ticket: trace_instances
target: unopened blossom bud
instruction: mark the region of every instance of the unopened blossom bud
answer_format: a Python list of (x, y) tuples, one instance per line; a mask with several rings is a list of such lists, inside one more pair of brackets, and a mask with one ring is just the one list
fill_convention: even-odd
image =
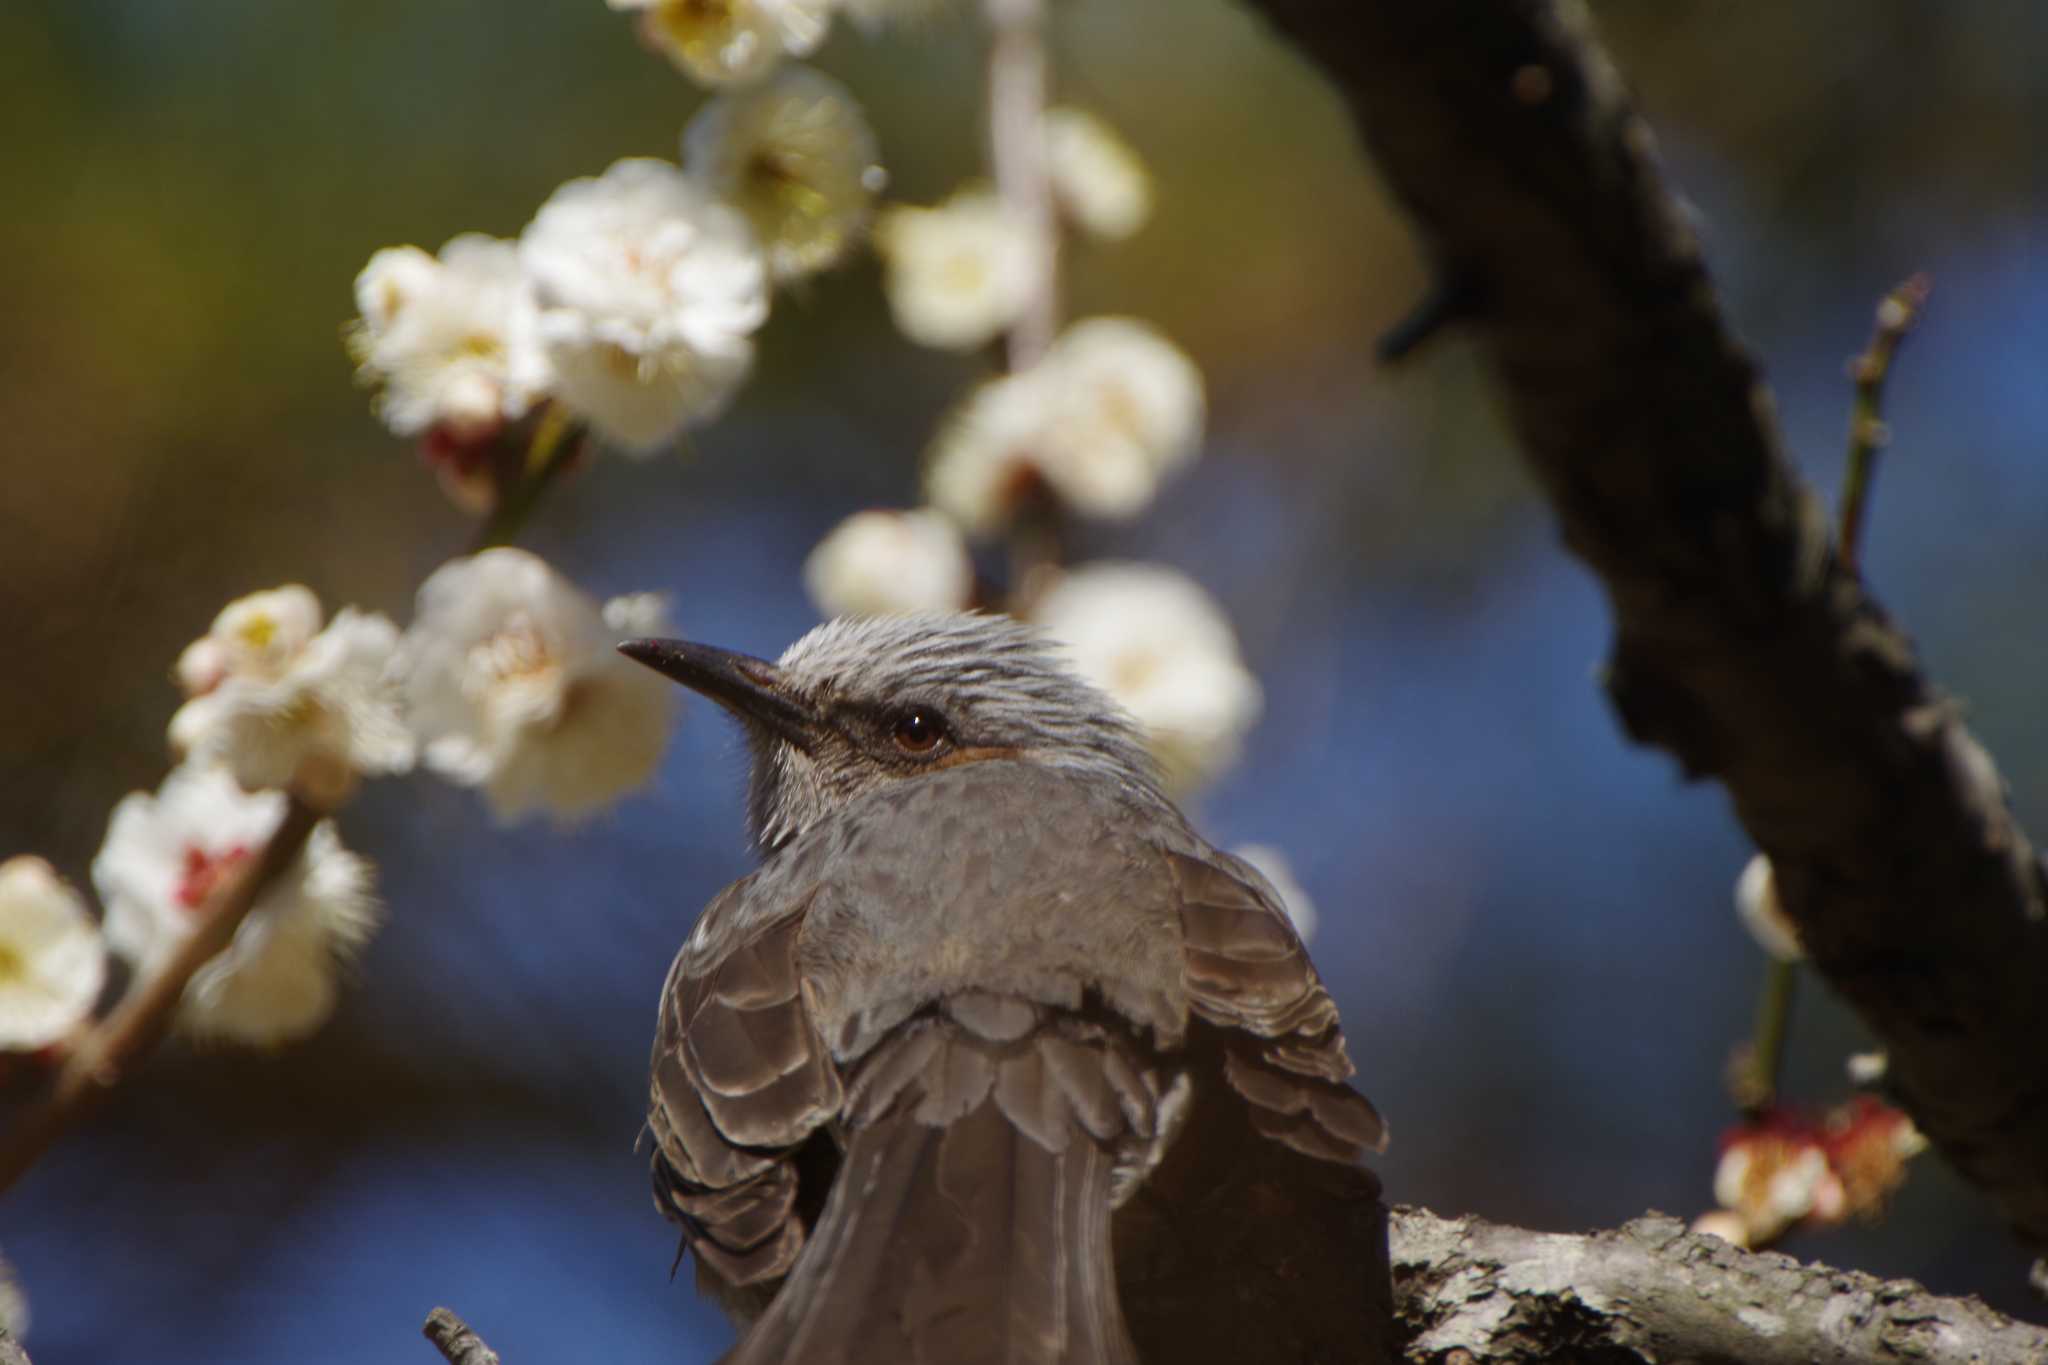
[(1797, 962), (1806, 957), (1796, 927), (1784, 912), (1777, 890), (1774, 872), (1768, 857), (1760, 852), (1752, 858), (1738, 879), (1735, 892), (1735, 903), (1739, 917), (1758, 944), (1780, 962)]
[(1047, 167), (1060, 210), (1085, 231), (1108, 240), (1122, 240), (1139, 231), (1153, 210), (1150, 178), (1137, 154), (1103, 120), (1079, 108), (1061, 107), (1048, 110), (1045, 117)]

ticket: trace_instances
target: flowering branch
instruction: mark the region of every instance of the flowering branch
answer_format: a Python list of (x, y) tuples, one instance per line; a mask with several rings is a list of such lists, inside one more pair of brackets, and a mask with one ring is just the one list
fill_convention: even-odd
[(281, 822), (258, 854), (230, 871), (206, 899), (196, 928), (164, 965), (133, 987), (106, 1018), (83, 1031), (40, 1100), (20, 1116), (0, 1141), (0, 1193), (11, 1187), (59, 1136), (92, 1110), (128, 1073), (130, 1066), (162, 1038), (193, 974), (226, 948), (264, 891), (299, 858), (313, 829), (327, 813), (294, 796)]
[(987, 0), (986, 12), (991, 32), (988, 78), (989, 131), (992, 167), (1004, 211), (1023, 228), (1032, 259), (1032, 285), (1020, 314), (1007, 332), (1007, 362), (1013, 373), (1028, 370), (1045, 356), (1058, 326), (1058, 227), (1046, 151), (1047, 66), (1044, 40), (1045, 0)]
[(1580, 6), (1541, 1), (1253, 0), (1331, 76), (1440, 272), (1474, 281), (1470, 327), (1502, 392), (1513, 429), (1561, 521), (1565, 541), (1604, 581), (1618, 628), (1606, 685), (1629, 735), (1672, 751), (1688, 774), (1718, 778), (1773, 868), (1784, 906), (1815, 966), (1887, 1046), (1894, 1095), (1959, 1172), (1994, 1198), (2029, 1242), (2048, 1247), (2048, 887), (1992, 761), (1916, 663), (1906, 636), (1833, 553), (1825, 514), (1787, 460), (1757, 368), (1727, 330), (1688, 216), (1664, 183), (1649, 134)]

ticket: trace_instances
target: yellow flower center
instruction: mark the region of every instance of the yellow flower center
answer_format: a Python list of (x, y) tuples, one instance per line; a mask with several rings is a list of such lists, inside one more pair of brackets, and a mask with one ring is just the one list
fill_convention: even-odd
[(10, 985), (25, 981), (28, 976), (28, 963), (24, 955), (12, 945), (0, 942), (0, 985)]
[(676, 54), (693, 72), (717, 74), (743, 63), (759, 39), (742, 21), (741, 13), (746, 0), (669, 0), (646, 14), (645, 22), (650, 36), (660, 46)]
[(1111, 670), (1114, 693), (1127, 696), (1142, 690), (1159, 672), (1159, 659), (1153, 652), (1141, 650), (1128, 650), (1118, 656)]
[(468, 358), (491, 360), (503, 355), (505, 348), (500, 338), (491, 333), (478, 331), (464, 334), (451, 349), (451, 358), (457, 359)]
[(986, 262), (980, 255), (967, 252), (957, 252), (948, 257), (940, 271), (940, 279), (946, 288), (962, 293), (978, 292), (985, 287), (991, 275)]
[(530, 618), (522, 612), (512, 618), (503, 629), (476, 646), (472, 653), (473, 661), (495, 681), (505, 681), (535, 675), (552, 667), (555, 661), (547, 642)]
[(240, 640), (254, 650), (266, 650), (275, 639), (279, 630), (279, 624), (274, 617), (262, 612), (251, 612), (240, 625), (237, 632)]

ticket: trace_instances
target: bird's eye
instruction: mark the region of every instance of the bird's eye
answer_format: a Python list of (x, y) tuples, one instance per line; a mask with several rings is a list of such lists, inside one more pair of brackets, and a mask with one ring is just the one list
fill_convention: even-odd
[(934, 752), (945, 737), (944, 723), (935, 712), (921, 708), (912, 708), (903, 711), (894, 718), (891, 727), (892, 738), (899, 749), (908, 754), (926, 757)]

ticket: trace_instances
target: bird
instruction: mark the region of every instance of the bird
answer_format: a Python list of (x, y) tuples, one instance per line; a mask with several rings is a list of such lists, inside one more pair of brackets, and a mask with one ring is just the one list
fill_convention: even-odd
[(1202, 838), (1164, 792), (1135, 723), (1034, 628), (994, 613), (912, 613), (835, 619), (809, 631), (774, 662), (686, 640), (630, 639), (619, 650), (717, 703), (740, 721), (750, 762), (745, 819), (760, 866), (718, 895), (696, 920), (664, 983), (651, 1057), (649, 1119), (655, 1204), (680, 1227), (701, 1288), (722, 1301), (743, 1332), (723, 1365), (1137, 1365), (1141, 1362), (1385, 1362), (1394, 1359), (1384, 1203), (1363, 1155), (1385, 1148), (1386, 1125), (1357, 1089), (1335, 1006), (1266, 878)]

